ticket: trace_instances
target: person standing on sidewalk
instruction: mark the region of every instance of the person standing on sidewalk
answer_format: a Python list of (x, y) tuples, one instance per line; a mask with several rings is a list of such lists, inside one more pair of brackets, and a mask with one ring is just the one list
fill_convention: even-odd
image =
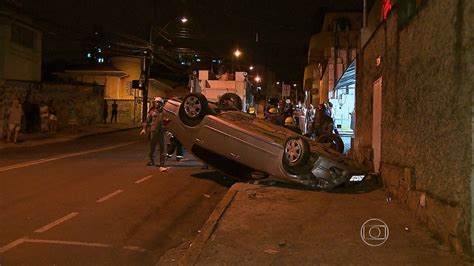
[(23, 115), (24, 115), (21, 104), (20, 105), (19, 99), (15, 98), (12, 103), (12, 105), (9, 110), (9, 122), (7, 138), (7, 142), (10, 142), (11, 135), (13, 132), (14, 136), (14, 143), (16, 144), (18, 139), (18, 135), (20, 131), (21, 127), (21, 123)]
[[(150, 147), (150, 155), (149, 153), (150, 160), (146, 166), (152, 166), (156, 165), (160, 167), (160, 171), (166, 171), (167, 169), (165, 165), (166, 154), (167, 154), (165, 142), (165, 129), (163, 123), (163, 108), (164, 102), (161, 97), (155, 97), (152, 102), (152, 106), (148, 112), (146, 120), (140, 133), (140, 135), (144, 135), (149, 131)], [(159, 165), (155, 164), (155, 153), (157, 143), (159, 146)]]
[(112, 123), (113, 119), (115, 119), (115, 123), (117, 123), (118, 106), (118, 104), (116, 102), (116, 101), (115, 99), (112, 105), (112, 113), (110, 121), (110, 123)]
[(47, 104), (43, 101), (42, 100), (40, 107), (41, 128), (41, 132), (44, 133), (48, 132), (49, 128), (49, 116), (50, 116), (49, 112), (49, 108)]
[(49, 131), (53, 133), (56, 133), (57, 127), (57, 112), (53, 105), (53, 100), (51, 100), (48, 107), (49, 109)]

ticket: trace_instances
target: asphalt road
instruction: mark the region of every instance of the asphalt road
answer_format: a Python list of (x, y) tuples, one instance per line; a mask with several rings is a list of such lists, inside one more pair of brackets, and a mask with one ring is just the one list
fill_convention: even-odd
[(201, 170), (201, 163), (187, 154), (181, 163), (173, 159), (169, 161), (170, 168), (168, 172), (162, 173), (155, 167), (146, 167), (148, 148), (147, 142), (139, 137), (136, 130), (115, 133), (85, 138), (74, 141), (19, 149), (0, 150), (0, 265), (154, 265), (166, 251), (194, 238), (232, 182), (215, 172)]

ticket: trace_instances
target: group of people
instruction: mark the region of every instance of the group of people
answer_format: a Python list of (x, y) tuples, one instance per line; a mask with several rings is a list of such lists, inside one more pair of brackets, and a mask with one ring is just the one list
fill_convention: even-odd
[(51, 100), (49, 104), (47, 104), (43, 101), (42, 100), (40, 107), (41, 130), (42, 133), (46, 133), (48, 132), (55, 133), (57, 130), (57, 113), (52, 103), (52, 101)]
[[(247, 113), (256, 115), (259, 117), (278, 125), (283, 126), (299, 134), (303, 134), (314, 139), (323, 134), (331, 134), (333, 133), (338, 134), (337, 128), (334, 127), (334, 122), (332, 118), (332, 103), (328, 101), (327, 102), (318, 104), (315, 109), (311, 104), (308, 109), (300, 105), (294, 106), (290, 101), (281, 99), (277, 104), (263, 103), (264, 104), (258, 102), (256, 107), (253, 106), (249, 107)], [(300, 128), (300, 117), (305, 117), (305, 124)]]
[[(149, 157), (150, 159), (146, 166), (155, 166), (160, 167), (160, 171), (166, 171), (167, 169), (165, 162), (167, 158), (171, 158), (176, 151), (176, 158), (179, 162), (183, 157), (183, 147), (179, 140), (169, 132), (166, 131), (164, 127), (163, 116), (163, 110), (164, 100), (160, 97), (155, 97), (152, 102), (152, 105), (148, 112), (146, 120), (140, 133), (140, 135), (147, 135), (150, 141), (150, 150)], [(159, 150), (159, 163), (156, 162), (156, 151), (157, 145)], [(166, 140), (167, 136), (169, 141), (168, 146)]]
[[(22, 120), (24, 119), (25, 115), (20, 99), (16, 97), (12, 99), (12, 103), (8, 111), (8, 123), (7, 142), (18, 143), (18, 137), (22, 128)], [(47, 132), (55, 133), (57, 130), (57, 112), (53, 105), (52, 100), (48, 104), (44, 101), (42, 101), (39, 107), (40, 128), (42, 133), (49, 133)]]
[[(110, 119), (110, 123), (114, 122), (117, 123), (118, 109), (118, 105), (115, 99), (112, 104), (112, 113)], [(103, 107), (103, 123), (106, 124), (108, 119), (108, 105), (107, 100), (104, 100)]]

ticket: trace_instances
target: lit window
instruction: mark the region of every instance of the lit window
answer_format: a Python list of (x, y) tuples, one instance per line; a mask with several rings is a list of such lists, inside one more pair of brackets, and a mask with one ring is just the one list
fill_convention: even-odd
[(98, 48), (97, 50), (100, 54), (101, 52), (101, 48)]
[(196, 62), (201, 62), (201, 60), (202, 59), (198, 58), (197, 57)]
[(91, 58), (91, 53), (87, 53), (87, 57), (90, 58)]

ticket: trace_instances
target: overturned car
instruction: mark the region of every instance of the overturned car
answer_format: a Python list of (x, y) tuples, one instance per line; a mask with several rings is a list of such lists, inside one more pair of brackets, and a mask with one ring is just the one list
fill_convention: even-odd
[[(328, 147), (285, 128), (245, 113), (238, 110), (241, 104), (240, 99), (234, 95), (225, 95), (220, 98), (225, 100), (217, 104), (209, 103), (203, 94), (191, 93), (182, 100), (172, 99), (166, 102), (163, 113), (167, 130), (173, 133), (181, 142), (187, 150), (206, 163), (227, 175), (242, 179), (257, 179), (269, 177), (300, 183), (313, 188), (330, 189), (346, 183), (353, 179), (361, 180), (368, 173), (361, 164)], [(234, 103), (233, 108), (223, 103)]]

